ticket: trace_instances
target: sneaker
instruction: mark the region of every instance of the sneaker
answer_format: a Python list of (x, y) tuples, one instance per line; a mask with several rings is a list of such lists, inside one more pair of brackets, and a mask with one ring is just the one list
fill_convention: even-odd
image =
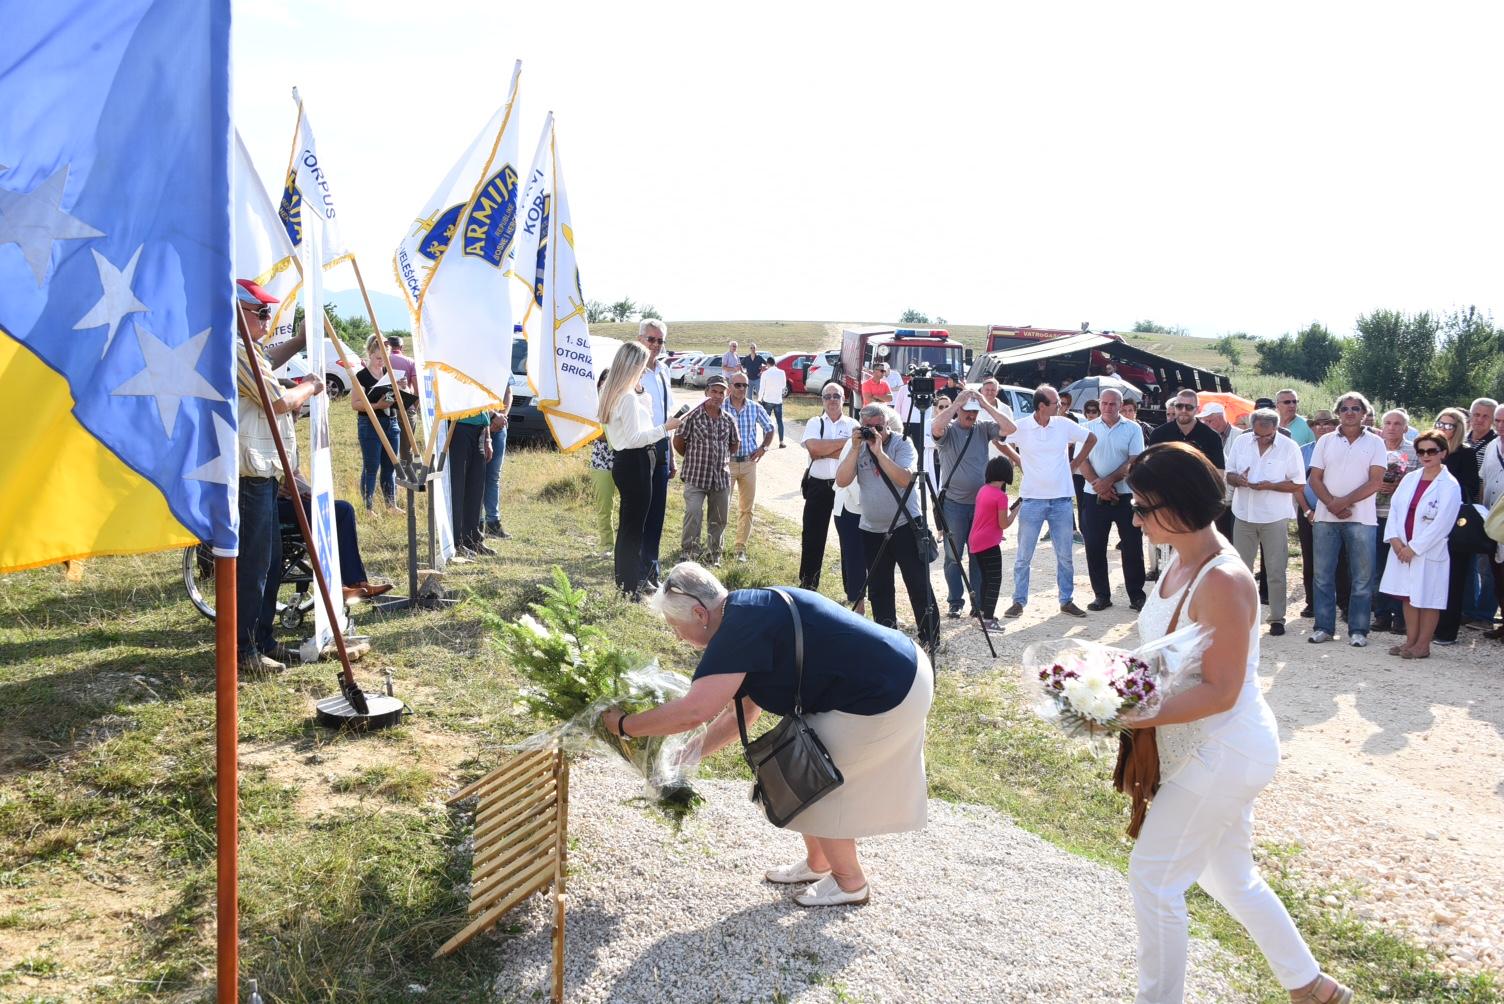
[(1333, 640), (1333, 635), (1323, 630), (1317, 629), (1308, 638), (1308, 643), (1315, 644), (1325, 643)]
[(1101, 611), (1109, 608), (1114, 604), (1109, 600), (1094, 600), (1087, 605), (1087, 610), (1095, 612)]
[(244, 674), (271, 674), (285, 672), (286, 668), (285, 664), (255, 651), (239, 656), (237, 662), (237, 672)]
[(947, 617), (951, 619), (958, 619), (961, 617), (962, 609), (962, 605), (949, 605), (947, 612)]
[(1432, 645), (1439, 645), (1445, 647), (1455, 646), (1457, 644), (1457, 640), (1446, 640), (1433, 638)]
[(1285, 633), (1285, 626), (1283, 621), (1271, 621), (1269, 628), (1269, 634), (1272, 636), (1283, 636)]
[(1015, 602), (1004, 613), (1004, 618), (1019, 618), (1023, 612), (1024, 608), (1022, 604)]
[(999, 620), (995, 618), (984, 618), (981, 623), (987, 632), (1003, 632), (1003, 626)]
[(745, 551), (737, 552), (735, 560), (739, 563), (748, 563), (748, 557)]
[(1061, 612), (1074, 617), (1085, 617), (1087, 614), (1072, 601), (1061, 605), (1059, 609)]
[(1350, 634), (1349, 641), (1350, 646), (1362, 648), (1368, 646), (1368, 635), (1365, 633)]
[(850, 892), (843, 891), (833, 876), (825, 876), (793, 899), (801, 907), (814, 907), (852, 905), (861, 905), (867, 903), (869, 898), (869, 887), (865, 883), (860, 889)]
[(1084, 545), (1084, 536), (1078, 531), (1074, 531), (1072, 534), (1072, 540), (1074, 544), (1080, 545)]
[(810, 867), (806, 859), (802, 859), (797, 862), (780, 868), (771, 869), (765, 872), (765, 881), (776, 884), (810, 884), (818, 882), (831, 873), (827, 871), (816, 871)]

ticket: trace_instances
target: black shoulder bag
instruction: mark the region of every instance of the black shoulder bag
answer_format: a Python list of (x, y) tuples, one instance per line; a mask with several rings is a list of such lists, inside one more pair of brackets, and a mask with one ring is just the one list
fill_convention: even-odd
[[(932, 564), (940, 558), (941, 553), (939, 544), (922, 516), (911, 516), (907, 522), (915, 536), (917, 550), (926, 565)], [(874, 467), (897, 504), (899, 512), (895, 514), (895, 522), (899, 515), (907, 515), (903, 502), (903, 497), (879, 463), (874, 459)], [(911, 489), (923, 490), (923, 486), (913, 485)]]
[(843, 784), (844, 778), (816, 733), (805, 722), (802, 711), (803, 636), (801, 620), (791, 596), (784, 589), (771, 589), (785, 601), (793, 617), (796, 693), (793, 713), (784, 716), (776, 727), (755, 740), (749, 741), (740, 693), (734, 700), (739, 732), (745, 756), (755, 778), (751, 799), (761, 804), (769, 822), (778, 827), (784, 827), (803, 810)]

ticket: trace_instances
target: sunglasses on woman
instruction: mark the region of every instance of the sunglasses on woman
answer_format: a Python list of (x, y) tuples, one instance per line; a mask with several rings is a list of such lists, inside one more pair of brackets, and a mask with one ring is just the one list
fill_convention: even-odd
[(1418, 456), (1425, 456), (1438, 455), (1444, 452), (1438, 448), (1417, 448), (1415, 451)]
[(1130, 503), (1130, 508), (1133, 514), (1141, 519), (1143, 519), (1154, 512), (1163, 507), (1163, 505), (1141, 505), (1136, 502)]

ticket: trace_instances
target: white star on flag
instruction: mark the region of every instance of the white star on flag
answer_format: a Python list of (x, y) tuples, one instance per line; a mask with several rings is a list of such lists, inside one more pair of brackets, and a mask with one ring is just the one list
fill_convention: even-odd
[(182, 475), (186, 479), (224, 485), (231, 489), (231, 507), (235, 506), (235, 491), (238, 487), (238, 441), (236, 431), (225, 418), (216, 411), (212, 413), (215, 436), (219, 455), (199, 467)]
[(138, 246), (123, 272), (96, 249), (91, 249), (98, 271), (102, 290), (101, 298), (75, 326), (73, 330), (85, 330), (103, 325), (108, 326), (100, 358), (106, 355), (124, 317), (131, 313), (148, 311), (147, 306), (135, 297), (131, 287), (143, 246)]
[(53, 244), (57, 241), (105, 236), (105, 235), (60, 209), (69, 169), (64, 165), (29, 193), (21, 193), (0, 188), (0, 245), (11, 243), (17, 244), (36, 278), (38, 289), (43, 285), (50, 262)]
[(213, 329), (207, 329), (175, 347), (169, 347), (135, 321), (137, 339), (146, 364), (144, 369), (111, 392), (117, 396), (146, 396), (154, 398), (167, 436), (171, 439), (180, 403), (186, 399), (200, 399), (221, 402), (227, 400), (196, 369)]

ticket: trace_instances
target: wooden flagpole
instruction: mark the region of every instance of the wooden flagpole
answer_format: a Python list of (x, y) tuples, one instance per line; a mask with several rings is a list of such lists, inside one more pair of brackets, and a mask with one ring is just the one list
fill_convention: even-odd
[(215, 557), (216, 636), (216, 890), (217, 1004), (238, 1004), (238, 715), (237, 614), (237, 558)]
[[(352, 252), (350, 260), (374, 332), (378, 338), (383, 362), (389, 374), (394, 374), (390, 355), (369, 297), (357, 259)], [(399, 419), (403, 431), (409, 442), (415, 444), (419, 441), (414, 437), (413, 429), (401, 400), (400, 389), (393, 377), (393, 385), (397, 395), (397, 402), (399, 406)], [(422, 379), (421, 374), (415, 374), (415, 380)]]

